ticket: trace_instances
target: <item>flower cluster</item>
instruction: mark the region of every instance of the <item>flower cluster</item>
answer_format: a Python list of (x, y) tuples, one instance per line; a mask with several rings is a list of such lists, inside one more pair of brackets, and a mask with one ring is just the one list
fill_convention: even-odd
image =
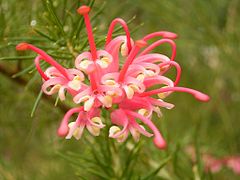
[[(217, 157), (211, 154), (205, 152), (201, 152), (200, 155), (201, 155), (201, 159), (202, 161), (206, 172), (216, 173), (218, 172), (225, 167), (226, 167), (232, 170), (235, 174), (240, 175), (240, 156), (238, 155), (233, 155), (221, 157)], [(197, 161), (196, 149), (192, 146), (187, 146), (186, 150), (185, 148), (186, 153), (190, 156), (193, 163), (196, 163)]]
[[(153, 136), (154, 144), (161, 149), (166, 147), (166, 143), (158, 129), (151, 119), (153, 112), (161, 117), (161, 108), (172, 109), (174, 105), (164, 101), (163, 99), (175, 91), (185, 92), (191, 94), (197, 99), (201, 101), (208, 101), (209, 97), (202, 93), (192, 89), (177, 86), (180, 79), (181, 71), (179, 64), (174, 61), (176, 54), (176, 46), (173, 40), (178, 36), (174, 33), (163, 31), (155, 32), (148, 35), (137, 41), (132, 41), (126, 22), (119, 18), (114, 19), (110, 25), (107, 35), (106, 42), (104, 50), (97, 50), (95, 44), (89, 17), (90, 8), (87, 6), (82, 6), (76, 11), (84, 17), (90, 48), (90, 52), (84, 52), (77, 56), (74, 68), (69, 69), (62, 66), (46, 53), (42, 50), (28, 43), (21, 43), (15, 48), (18, 50), (30, 50), (35, 51), (38, 55), (35, 60), (36, 68), (43, 79), (42, 91), (48, 95), (58, 93), (59, 98), (63, 101), (66, 93), (71, 94), (74, 103), (78, 106), (69, 110), (65, 115), (58, 129), (58, 135), (70, 139), (73, 135), (76, 139), (80, 139), (85, 128), (94, 136), (98, 136), (104, 125), (101, 118), (101, 109), (105, 107), (111, 114), (111, 122), (113, 125), (109, 130), (109, 137), (114, 138), (119, 142), (125, 141), (130, 133), (134, 140), (138, 141), (141, 134), (148, 137)], [(172, 53), (170, 58), (162, 54), (150, 52), (155, 48), (166, 43), (171, 45)], [(118, 23), (122, 26), (126, 35), (112, 38), (113, 30)], [(173, 81), (163, 75), (172, 67), (175, 67), (177, 71), (176, 79)], [(51, 65), (47, 70), (42, 70), (39, 63), (42, 59)], [(69, 122), (71, 116), (77, 112), (77, 119), (73, 122)], [(157, 37), (161, 39), (149, 44), (149, 41)], [(120, 65), (121, 59), (124, 59), (124, 65)], [(151, 131), (147, 132), (146, 127)]]

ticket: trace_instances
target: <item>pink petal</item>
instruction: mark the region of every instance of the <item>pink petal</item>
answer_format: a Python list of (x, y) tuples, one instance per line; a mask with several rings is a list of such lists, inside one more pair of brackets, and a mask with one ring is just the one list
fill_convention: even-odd
[(130, 84), (137, 85), (139, 88), (139, 92), (138, 90), (139, 93), (144, 92), (145, 88), (144, 84), (140, 81), (135, 78), (131, 77), (127, 77), (126, 82), (125, 80), (125, 84), (130, 85)]
[(128, 119), (125, 113), (122, 109), (116, 109), (118, 110), (114, 110), (111, 114), (111, 122), (114, 124), (121, 126), (123, 126), (128, 124)]
[(152, 86), (155, 85), (166, 85), (170, 87), (173, 87), (174, 86), (174, 82), (170, 79), (164, 76), (163, 76), (157, 75), (159, 76), (149, 77), (145, 78), (144, 80), (144, 84), (147, 88)]
[(119, 57), (121, 45), (125, 42), (126, 38), (126, 36), (119, 36), (110, 41), (110, 43), (106, 46), (105, 50), (110, 54), (112, 55), (113, 61), (105, 71), (105, 73), (110, 72), (115, 72), (119, 70)]
[(144, 129), (134, 120), (135, 121), (131, 121), (131, 123), (132, 127), (136, 129), (142, 134), (147, 137), (152, 137), (153, 135), (153, 134), (148, 132)]
[(82, 98), (87, 95), (91, 95), (91, 90), (92, 89), (88, 88), (84, 90), (79, 93), (75, 96), (74, 95), (73, 101), (78, 104), (79, 103), (81, 103), (81, 98)]
[(154, 63), (167, 62), (171, 60), (166, 56), (161, 54), (154, 53), (150, 53), (152, 54), (143, 55), (138, 57), (134, 59), (133, 64), (137, 64), (141, 62), (145, 62)]
[(63, 86), (59, 89), (59, 90), (58, 94), (61, 101), (64, 101), (65, 99), (65, 88), (67, 87)]
[(108, 80), (113, 80), (117, 82), (119, 75), (119, 73), (115, 72), (117, 73), (108, 73), (102, 76), (101, 80), (102, 84), (105, 84), (105, 81)]
[(134, 111), (140, 109), (146, 109), (150, 111), (152, 110), (152, 106), (147, 99), (138, 97), (136, 96), (135, 96), (130, 100), (126, 99), (120, 104), (119, 105), (120, 108), (132, 110)]
[(50, 78), (57, 77), (64, 77), (56, 68), (51, 66), (52, 67), (47, 68), (45, 72), (46, 76)]
[(84, 52), (79, 55), (77, 57), (75, 61), (75, 66), (77, 69), (81, 69), (79, 65), (80, 65), (81, 61), (86, 59), (87, 60), (92, 60), (92, 56), (90, 52)]
[(72, 68), (73, 69), (68, 69), (68, 71), (72, 76), (73, 74), (73, 77), (77, 75), (78, 76), (82, 79), (84, 79), (84, 75), (80, 70)]
[(61, 137), (63, 137), (67, 135), (69, 130), (68, 126), (68, 122), (69, 122), (71, 116), (75, 113), (82, 111), (83, 108), (81, 107), (79, 108), (78, 106), (77, 108), (73, 108), (68, 111), (65, 115), (58, 129), (58, 135)]
[(149, 102), (153, 104), (154, 105), (166, 108), (167, 109), (171, 109), (175, 106), (173, 104), (165, 102), (159, 99), (158, 100), (150, 97), (146, 98), (150, 101)]
[(49, 91), (48, 88), (52, 88), (51, 86), (58, 85), (56, 84), (62, 85), (66, 83), (66, 80), (65, 79), (61, 77), (56, 77), (58, 78), (52, 78), (44, 82), (42, 86), (42, 90), (45, 94), (50, 95), (54, 94), (56, 92), (51, 92), (51, 89)]

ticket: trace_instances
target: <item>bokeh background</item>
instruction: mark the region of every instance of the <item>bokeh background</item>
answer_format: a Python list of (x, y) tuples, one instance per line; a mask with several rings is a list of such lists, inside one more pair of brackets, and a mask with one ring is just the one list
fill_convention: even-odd
[[(240, 111), (240, 73), (239, 69), (240, 41), (240, 0), (234, 0), (153, 0), (149, 1), (143, 0), (108, 0), (104, 1), (96, 0), (91, 15), (97, 38), (103, 37), (106, 33), (111, 20), (118, 16), (126, 20), (132, 20), (128, 27), (133, 30), (132, 36), (136, 40), (148, 33), (161, 30), (176, 32), (180, 36), (177, 40), (177, 55), (176, 60), (182, 67), (182, 78), (179, 85), (200, 90), (210, 95), (212, 100), (208, 103), (199, 103), (189, 95), (178, 93), (173, 94), (166, 100), (173, 103), (177, 106), (171, 110), (163, 110), (164, 115), (157, 123), (167, 140), (169, 146), (166, 151), (160, 151), (153, 146), (151, 139), (143, 138), (141, 151), (138, 159), (135, 163), (135, 171), (141, 174), (157, 167), (164, 157), (172, 153), (174, 157), (154, 179), (236, 179), (240, 177), (227, 168), (223, 168), (220, 172), (209, 175), (205, 175), (202, 161), (192, 162), (185, 149), (190, 146), (196, 148), (198, 153), (209, 153), (219, 158), (232, 155), (240, 155), (240, 127), (239, 123)], [(77, 27), (78, 18), (80, 18), (75, 11), (79, 4), (88, 3), (88, 1), (70, 0), (49, 1), (45, 0), (0, 0), (0, 179), (77, 179), (105, 179), (100, 177), (93, 176), (82, 167), (86, 162), (80, 160), (71, 156), (70, 160), (66, 158), (68, 153), (79, 155), (88, 156), (92, 145), (85, 139), (78, 141), (73, 140), (69, 141), (62, 140), (56, 136), (56, 131), (59, 121), (67, 110), (63, 102), (54, 107), (54, 100), (43, 96), (32, 118), (30, 115), (40, 89), (40, 78), (30, 68), (34, 54), (23, 54), (15, 52), (15, 46), (18, 42), (25, 41), (31, 42), (49, 50), (54, 54), (58, 54), (55, 50), (62, 39), (58, 35), (59, 27), (52, 26), (48, 19), (47, 3), (51, 2), (60, 20), (65, 23), (64, 30), (67, 32)], [(169, 54), (169, 46), (164, 46), (156, 50)], [(54, 40), (50, 41), (40, 32), (52, 35)], [(174, 70), (168, 75), (174, 77)], [(85, 36), (83, 29), (79, 35)], [(116, 146), (124, 150), (124, 146)], [(73, 21), (63, 18), (69, 17)], [(27, 58), (18, 58), (23, 55)], [(109, 168), (113, 164), (107, 164)], [(100, 173), (100, 169), (94, 169)], [(80, 38), (79, 43), (83, 43)]]

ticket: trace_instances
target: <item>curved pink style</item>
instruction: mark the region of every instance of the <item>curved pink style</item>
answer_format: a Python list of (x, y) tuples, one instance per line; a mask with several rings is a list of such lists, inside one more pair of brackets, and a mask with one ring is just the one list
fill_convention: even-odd
[(174, 83), (174, 87), (175, 86), (179, 83), (181, 75), (181, 68), (179, 64), (173, 61), (167, 61), (169, 62), (162, 63), (158, 66), (161, 68), (162, 68), (167, 65), (171, 65), (175, 66), (175, 67), (177, 71), (176, 79)]
[(41, 68), (40, 65), (40, 60), (42, 60), (42, 57), (41, 56), (37, 56), (34, 61), (35, 63), (36, 69), (37, 69), (39, 73), (45, 81), (49, 79), (45, 74)]
[(128, 27), (125, 21), (120, 18), (115, 18), (117, 19), (114, 19), (111, 23), (109, 27), (108, 34), (107, 32), (106, 44), (105, 46), (109, 44), (109, 43), (112, 39), (112, 35), (114, 28), (118, 22), (122, 27), (123, 27), (126, 34), (127, 43), (128, 51), (129, 52), (130, 52), (132, 47), (131, 46), (131, 42), (130, 33), (128, 29)]
[(142, 97), (149, 96), (165, 92), (172, 92), (176, 91), (181, 92), (185, 92), (193, 95), (197, 100), (201, 101), (206, 102), (210, 100), (210, 97), (207, 95), (198, 91), (188, 88), (182, 87), (165, 87), (167, 88), (162, 88), (150, 91), (145, 92), (139, 95), (140, 96)]
[(147, 41), (151, 39), (156, 37), (160, 37), (168, 39), (175, 39), (179, 36), (176, 34), (171, 32), (165, 31), (159, 31), (157, 32), (151, 33), (147, 35), (142, 39), (146, 41)]
[(16, 49), (22, 51), (26, 50), (30, 50), (34, 51), (39, 54), (42, 58), (44, 60), (51, 65), (55, 67), (68, 79), (69, 79), (69, 78), (68, 74), (67, 74), (65, 69), (59, 64), (50, 56), (42, 50), (30, 44), (26, 43), (21, 43), (16, 46)]
[(170, 39), (163, 39), (159, 40), (155, 42), (148, 46), (145, 50), (140, 53), (140, 56), (147, 54), (155, 48), (163, 44), (163, 43), (167, 43), (171, 45), (172, 50), (172, 54), (170, 59), (173, 61), (175, 59), (176, 53), (176, 45), (174, 41)]
[(71, 116), (75, 113), (77, 113), (83, 110), (83, 108), (81, 107), (79, 108), (78, 106), (77, 108), (73, 108), (68, 111), (65, 115), (59, 127), (57, 132), (60, 137), (65, 137), (68, 133), (69, 129), (68, 124), (69, 121)]

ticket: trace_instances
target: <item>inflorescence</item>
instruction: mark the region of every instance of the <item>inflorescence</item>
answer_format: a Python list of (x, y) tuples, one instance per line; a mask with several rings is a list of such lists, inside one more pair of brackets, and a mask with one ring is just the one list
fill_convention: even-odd
[[(66, 93), (70, 94), (74, 102), (77, 106), (69, 110), (65, 115), (58, 129), (58, 135), (69, 139), (73, 136), (77, 139), (81, 139), (85, 126), (92, 135), (97, 136), (100, 134), (100, 130), (105, 127), (101, 117), (101, 110), (104, 108), (110, 112), (111, 122), (113, 125), (109, 130), (109, 137), (114, 138), (119, 142), (125, 141), (130, 133), (135, 141), (139, 140), (141, 134), (148, 137), (153, 136), (154, 143), (158, 148), (162, 149), (166, 147), (166, 143), (160, 132), (151, 119), (154, 112), (160, 117), (162, 115), (160, 108), (172, 109), (174, 105), (162, 100), (176, 91), (189, 93), (194, 96), (197, 100), (205, 102), (209, 100), (209, 96), (198, 91), (191, 89), (177, 86), (180, 79), (181, 71), (179, 64), (174, 61), (176, 54), (176, 45), (173, 40), (178, 36), (174, 33), (163, 31), (155, 32), (147, 35), (141, 39), (136, 41), (132, 41), (126, 22), (119, 18), (114, 19), (110, 25), (107, 35), (105, 46), (103, 50), (97, 50), (93, 35), (89, 17), (90, 7), (86, 6), (82, 6), (76, 11), (85, 18), (84, 19), (90, 47), (90, 51), (83, 52), (75, 59), (75, 67), (70, 69), (64, 67), (57, 62), (50, 56), (42, 50), (28, 43), (21, 43), (15, 48), (18, 50), (30, 50), (35, 51), (38, 55), (35, 59), (36, 68), (43, 79), (42, 91), (48, 96), (57, 93), (61, 101), (65, 100)], [(151, 53), (152, 50), (161, 45), (166, 43), (171, 45), (172, 53), (170, 58), (162, 54), (156, 53)], [(126, 35), (112, 38), (113, 30), (118, 23), (122, 26)], [(176, 79), (173, 81), (163, 75), (172, 67), (176, 67)], [(42, 60), (52, 65), (44, 71), (40, 66), (40, 60)], [(73, 122), (69, 122), (71, 116), (77, 112), (77, 119)], [(157, 37), (161, 39), (149, 44), (149, 41)], [(120, 66), (120, 58), (125, 59), (123, 66)], [(152, 131), (150, 133), (145, 129), (146, 127)]]

